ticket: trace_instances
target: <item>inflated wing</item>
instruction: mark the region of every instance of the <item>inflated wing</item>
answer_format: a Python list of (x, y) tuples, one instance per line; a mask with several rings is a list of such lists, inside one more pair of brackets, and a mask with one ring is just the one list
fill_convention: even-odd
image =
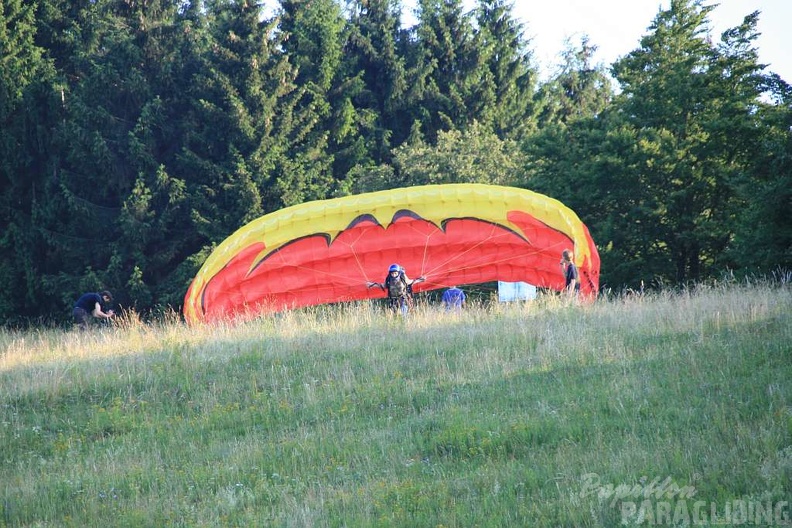
[(493, 281), (524, 281), (540, 287), (562, 290), (565, 282), (559, 266), (561, 251), (572, 248), (581, 278), (581, 294), (588, 295), (598, 292), (600, 257), (587, 229), (574, 212), (556, 200), (525, 189), (479, 184), (448, 184), (403, 188), (306, 203), (283, 209), (258, 218), (232, 234), (213, 251), (194, 279), (185, 297), (184, 314), (188, 322), (210, 321), (327, 303), (385, 296), (379, 288), (367, 288), (367, 281), (383, 282), (389, 264), (399, 263), (411, 279), (423, 275), (427, 281), (415, 285), (416, 292), (460, 284), (472, 284)]

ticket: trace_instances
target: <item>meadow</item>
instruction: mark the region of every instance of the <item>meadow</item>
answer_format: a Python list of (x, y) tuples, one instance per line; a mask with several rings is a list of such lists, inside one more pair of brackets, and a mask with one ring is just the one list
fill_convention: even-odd
[(283, 313), (239, 324), (187, 327), (175, 317), (144, 323), (131, 313), (111, 327), (82, 332), (62, 329), (0, 330), (0, 512), (1, 527), (243, 527), (392, 526), (415, 527), (608, 527), (624, 525), (785, 525), (792, 515), (792, 326), (792, 288), (785, 282), (701, 286), (680, 292), (603, 298), (592, 304), (574, 305), (552, 296), (517, 304), (479, 303), (457, 314), (422, 305), (406, 319), (386, 315), (376, 303), (360, 303)]

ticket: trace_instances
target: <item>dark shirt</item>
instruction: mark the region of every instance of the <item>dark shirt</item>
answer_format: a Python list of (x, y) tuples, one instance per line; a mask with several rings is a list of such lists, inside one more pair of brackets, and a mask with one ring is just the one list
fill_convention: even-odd
[(98, 293), (85, 293), (78, 299), (74, 306), (76, 308), (81, 308), (90, 313), (95, 309), (96, 303), (100, 303), (101, 306), (102, 298)]
[(565, 286), (568, 287), (573, 283), (573, 281), (577, 284), (579, 281), (579, 276), (578, 271), (574, 263), (569, 262), (566, 267), (565, 274)]

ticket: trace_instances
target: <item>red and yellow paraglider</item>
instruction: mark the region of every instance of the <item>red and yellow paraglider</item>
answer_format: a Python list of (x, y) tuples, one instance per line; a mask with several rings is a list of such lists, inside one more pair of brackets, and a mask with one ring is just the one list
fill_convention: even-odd
[(572, 249), (581, 276), (581, 295), (592, 295), (598, 291), (600, 257), (587, 229), (574, 212), (556, 200), (525, 189), (479, 184), (448, 184), (404, 188), (305, 203), (264, 215), (234, 232), (212, 252), (190, 285), (185, 298), (184, 315), (189, 323), (213, 321), (320, 304), (380, 297), (384, 295), (379, 289), (368, 289), (367, 281), (381, 281), (389, 265), (397, 261), (413, 276), (424, 276), (426, 281), (415, 286), (416, 292), (460, 284), (473, 284), (497, 280), (513, 282), (524, 281), (540, 287), (562, 290), (565, 282), (558, 265), (562, 249)]

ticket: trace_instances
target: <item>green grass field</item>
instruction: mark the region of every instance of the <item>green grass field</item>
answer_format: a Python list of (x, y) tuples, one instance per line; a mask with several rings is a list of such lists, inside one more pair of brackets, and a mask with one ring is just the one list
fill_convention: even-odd
[(384, 316), (377, 305), (365, 303), (280, 314), (238, 325), (190, 328), (176, 321), (147, 325), (130, 316), (115, 327), (87, 332), (52, 330), (0, 333), (0, 526), (106, 527), (399, 526), (409, 527), (686, 525), (738, 524), (740, 507), (746, 507), (747, 524), (777, 525), (792, 518), (792, 444), (792, 289), (778, 283), (703, 287), (683, 293), (604, 300), (585, 306), (568, 305), (553, 297), (526, 304), (474, 306), (458, 315), (422, 306), (406, 320)]

